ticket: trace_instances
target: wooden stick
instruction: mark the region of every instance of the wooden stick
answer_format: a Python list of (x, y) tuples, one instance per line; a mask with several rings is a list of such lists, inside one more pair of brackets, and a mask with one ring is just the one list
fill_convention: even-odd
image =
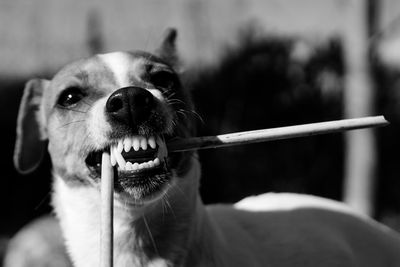
[(111, 165), (110, 159), (110, 155), (107, 151), (102, 154), (101, 187), (101, 226), (100, 241), (101, 245), (100, 254), (100, 267), (113, 267), (113, 202), (114, 180), (114, 174), (113, 169)]
[(370, 117), (367, 117), (332, 121), (299, 125), (275, 128), (242, 132), (213, 136), (196, 137), (192, 138), (175, 140), (167, 144), (168, 150), (170, 152), (180, 152), (184, 151), (223, 147), (230, 146), (262, 142), (299, 137), (311, 136), (321, 134), (340, 132), (342, 131), (384, 126), (390, 123), (382, 116), (374, 116)]

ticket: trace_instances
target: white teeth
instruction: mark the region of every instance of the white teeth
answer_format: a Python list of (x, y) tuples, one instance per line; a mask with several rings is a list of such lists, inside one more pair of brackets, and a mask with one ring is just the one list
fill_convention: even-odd
[[(143, 136), (136, 136), (138, 135), (127, 138), (123, 140), (119, 140), (117, 144), (111, 146), (110, 151), (110, 157), (111, 165), (114, 166), (118, 165), (121, 170), (134, 171), (149, 168), (153, 168), (161, 164), (161, 159), (167, 158), (167, 150), (164, 141), (159, 138), (156, 140), (154, 136), (151, 136), (147, 138)], [(158, 146), (158, 150), (157, 157), (153, 160), (146, 162), (141, 163), (133, 162), (127, 162), (121, 154), (123, 151), (128, 152), (133, 148), (136, 152), (140, 149), (147, 150), (148, 146), (154, 149)]]
[(133, 164), (131, 162), (127, 162), (125, 166), (125, 169), (128, 170), (133, 170)]
[(120, 153), (122, 152), (123, 148), (123, 141), (121, 140), (118, 141), (117, 151)]
[(156, 142), (154, 137), (152, 136), (153, 137), (149, 137), (148, 142), (149, 146), (154, 149), (156, 148)]
[(132, 139), (130, 138), (125, 138), (124, 141), (124, 150), (125, 152), (129, 152), (132, 146)]
[(137, 170), (139, 167), (139, 165), (136, 161), (133, 165), (132, 170)]
[(137, 151), (139, 150), (140, 146), (140, 141), (138, 137), (136, 136), (134, 137), (133, 138), (133, 142), (132, 140), (134, 150)]
[(142, 137), (140, 141), (140, 145), (143, 150), (147, 150), (147, 142), (146, 138)]
[(155, 166), (153, 161), (151, 160), (147, 162), (149, 168), (153, 168)]
[(125, 169), (126, 164), (125, 160), (122, 156), (120, 152), (119, 153), (118, 148), (114, 148), (114, 155), (118, 164), (121, 169)]
[(147, 162), (141, 163), (140, 164), (136, 162), (134, 163), (129, 162), (125, 162), (124, 158), (121, 155), (117, 150), (117, 147), (113, 146), (111, 149), (111, 158), (113, 166), (115, 166), (117, 162), (119, 167), (121, 170), (134, 171), (148, 168), (152, 168), (157, 166), (160, 165), (160, 159), (156, 158)]
[(144, 168), (149, 168), (149, 164), (146, 162), (141, 164), (143, 165)]

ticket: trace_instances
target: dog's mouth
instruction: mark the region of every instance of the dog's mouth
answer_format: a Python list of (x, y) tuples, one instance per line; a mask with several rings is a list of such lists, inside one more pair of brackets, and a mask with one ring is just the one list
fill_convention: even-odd
[(101, 161), (103, 151), (110, 151), (111, 165), (115, 168), (117, 175), (115, 182), (115, 190), (133, 195), (135, 199), (142, 199), (156, 192), (159, 192), (170, 179), (170, 171), (167, 164), (167, 151), (166, 144), (163, 138), (159, 136), (148, 136), (135, 135), (116, 140), (111, 145), (100, 150), (90, 152), (86, 159), (86, 163), (89, 169), (96, 174), (97, 178), (101, 176)]

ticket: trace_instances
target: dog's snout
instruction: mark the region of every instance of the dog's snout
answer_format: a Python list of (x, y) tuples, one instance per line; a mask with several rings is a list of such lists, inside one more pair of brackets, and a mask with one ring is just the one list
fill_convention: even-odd
[(139, 125), (147, 120), (150, 116), (151, 112), (155, 105), (155, 100), (152, 94), (148, 90), (138, 87), (125, 87), (115, 91), (109, 98), (106, 103), (105, 109), (110, 119), (123, 124), (128, 125)]

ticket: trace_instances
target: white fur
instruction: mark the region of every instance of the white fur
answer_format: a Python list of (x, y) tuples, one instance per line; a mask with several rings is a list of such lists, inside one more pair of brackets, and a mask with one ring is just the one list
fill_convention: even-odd
[(100, 220), (100, 196), (98, 192), (95, 188), (91, 187), (69, 188), (60, 177), (54, 177), (54, 184), (53, 205), (60, 222), (69, 252), (77, 266), (99, 266), (99, 260), (100, 238), (99, 234)]
[[(130, 86), (130, 77), (136, 74), (141, 72), (137, 70), (143, 63), (143, 59), (137, 59), (133, 61), (129, 54), (121, 52), (116, 52), (112, 53), (98, 55), (103, 62), (113, 73), (116, 80), (117, 84), (120, 88)], [(139, 79), (139, 76), (134, 78)]]
[[(53, 204), (58, 218), (59, 218), (68, 249), (76, 266), (99, 266), (100, 234), (100, 195), (98, 189), (91, 187), (85, 187), (71, 188), (59, 177), (55, 177)], [(123, 204), (117, 201), (114, 210), (114, 241), (115, 245), (114, 252), (115, 259), (114, 266), (140, 266), (140, 263), (133, 253), (127, 253), (124, 247), (130, 245), (120, 241), (125, 240), (131, 232), (130, 223), (138, 218), (142, 215), (142, 211), (138, 208), (136, 219), (135, 214), (124, 212)], [(157, 259), (149, 263), (149, 266), (159, 267), (167, 265), (163, 259)]]
[(86, 121), (87, 125), (88, 133), (92, 141), (95, 142), (95, 148), (99, 149), (103, 147), (106, 142), (108, 141), (107, 134), (109, 132), (112, 130), (110, 126), (106, 121), (104, 109), (108, 96), (107, 96), (100, 99), (93, 104), (90, 110), (88, 115), (89, 117)]
[(152, 95), (158, 99), (163, 102), (164, 100), (165, 102), (165, 99), (163, 95), (160, 91), (161, 90), (155, 89), (146, 89), (152, 93)]
[[(115, 53), (110, 53), (99, 55), (100, 58), (103, 62), (111, 71), (116, 79), (117, 85), (120, 88), (130, 86), (132, 85), (130, 81), (130, 77), (132, 74), (135, 79), (140, 80), (140, 77), (134, 75), (140, 72), (140, 68), (144, 61), (143, 59), (137, 59), (134, 61), (130, 58), (128, 54), (121, 52), (113, 52)], [(164, 101), (164, 97), (160, 90), (156, 89), (146, 89), (153, 94), (153, 96), (160, 100), (160, 101)]]

